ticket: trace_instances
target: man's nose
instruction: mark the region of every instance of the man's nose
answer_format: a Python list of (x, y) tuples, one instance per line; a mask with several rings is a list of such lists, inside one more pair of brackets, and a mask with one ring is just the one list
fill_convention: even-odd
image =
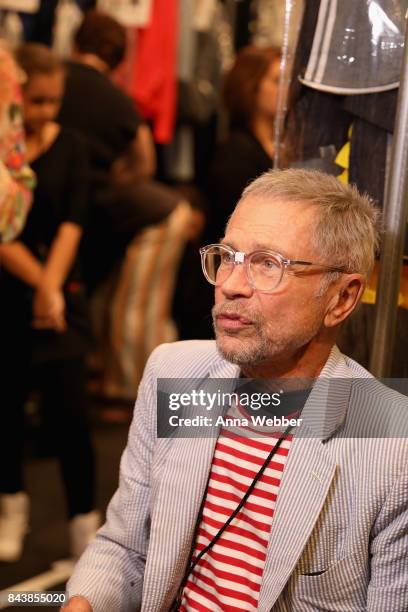
[(229, 277), (221, 284), (220, 289), (224, 296), (230, 299), (240, 296), (249, 297), (253, 294), (253, 289), (249, 283), (245, 267), (245, 265), (239, 264), (235, 264)]

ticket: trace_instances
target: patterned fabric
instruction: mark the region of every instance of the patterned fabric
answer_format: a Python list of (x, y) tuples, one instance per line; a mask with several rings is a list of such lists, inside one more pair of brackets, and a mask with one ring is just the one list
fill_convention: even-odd
[(149, 226), (139, 233), (128, 247), (125, 259), (118, 274), (113, 274), (109, 282), (98, 293), (93, 302), (93, 319), (96, 323), (95, 335), (98, 339), (103, 367), (101, 392), (104, 396), (127, 399), (133, 399), (136, 395), (146, 361), (153, 349), (163, 342), (171, 342), (177, 340), (177, 329), (171, 317), (171, 307), (175, 280), (179, 261), (186, 241), (192, 215), (190, 206), (185, 202), (181, 202), (162, 223)]
[[(279, 448), (257, 483), (247, 502), (210, 551), (200, 560), (189, 579), (183, 593), (181, 612), (194, 611), (206, 612), (216, 606), (221, 610), (244, 610), (248, 612), (256, 611), (266, 557), (269, 533), (271, 529), (278, 492), (292, 437), (288, 436)], [(266, 436), (259, 438), (235, 434), (223, 428), (218, 439), (211, 468), (211, 473), (196, 544), (193, 559), (207, 546), (237, 506), (277, 441), (279, 436)]]
[(21, 77), (15, 64), (8, 52), (0, 47), (0, 185), (0, 242), (6, 242), (12, 240), (22, 230), (31, 201), (31, 192), (35, 185), (35, 178), (25, 159), (25, 148), (21, 109), (21, 95), (19, 87)]
[[(342, 436), (341, 426), (346, 418), (367, 419), (365, 407), (369, 406), (373, 421), (384, 413), (390, 426), (396, 421), (399, 411), (406, 410), (406, 399), (375, 381), (375, 393), (368, 386), (352, 385), (355, 379), (373, 378), (367, 371), (333, 347), (319, 379), (308, 398), (302, 413), (319, 406), (326, 414), (320, 435), (309, 438), (294, 437), (280, 486), (258, 600), (258, 612), (315, 612), (320, 609), (335, 612), (405, 612), (408, 608), (408, 440), (403, 438), (366, 437), (354, 438)], [(140, 387), (127, 445), (121, 461), (119, 487), (108, 508), (106, 522), (79, 562), (67, 587), (69, 594), (82, 594), (91, 601), (94, 612), (168, 612), (179, 588), (190, 552), (195, 524), (207, 483), (216, 441), (214, 437), (157, 439), (156, 401), (157, 378), (196, 377), (211, 389), (215, 378), (237, 378), (240, 369), (219, 357), (213, 341), (188, 341), (161, 346), (150, 356)], [(349, 381), (335, 393), (320, 393), (320, 380), (334, 378)]]

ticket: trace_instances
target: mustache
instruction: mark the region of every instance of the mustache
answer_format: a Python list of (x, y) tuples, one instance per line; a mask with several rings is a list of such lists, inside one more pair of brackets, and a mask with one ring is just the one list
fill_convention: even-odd
[(261, 325), (264, 321), (263, 317), (258, 313), (252, 312), (246, 308), (238, 302), (226, 302), (224, 303), (216, 304), (212, 309), (212, 315), (214, 323), (217, 316), (222, 315), (233, 315), (241, 317), (248, 319), (252, 323), (256, 325)]

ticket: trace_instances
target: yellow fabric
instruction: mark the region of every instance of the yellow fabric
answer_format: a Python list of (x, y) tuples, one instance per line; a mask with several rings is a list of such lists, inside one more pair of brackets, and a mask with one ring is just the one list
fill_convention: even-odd
[[(337, 177), (343, 184), (348, 184), (349, 180), (350, 143), (353, 128), (352, 124), (348, 131), (348, 141), (342, 146), (335, 159), (336, 164), (342, 168), (343, 170), (342, 174)], [(378, 263), (368, 283), (362, 298), (362, 302), (368, 304), (375, 304), (376, 300), (376, 291), (378, 276)], [(402, 267), (400, 282), (400, 290), (398, 298), (398, 306), (404, 308), (408, 309), (408, 266)]]
[(343, 172), (337, 177), (343, 184), (348, 184), (349, 180), (349, 169), (350, 147), (350, 142), (352, 131), (352, 126), (349, 127), (348, 134), (348, 140), (343, 146), (338, 153), (335, 159), (335, 163), (342, 168), (343, 168)]
[(350, 149), (350, 141), (347, 141), (340, 150), (336, 157), (335, 162), (340, 166), (345, 169), (348, 169), (349, 165)]
[[(376, 300), (376, 291), (378, 279), (379, 265), (377, 261), (372, 275), (369, 280), (365, 291), (363, 295), (362, 302), (368, 304), (375, 304)], [(404, 265), (401, 270), (400, 281), (400, 289), (398, 297), (398, 307), (408, 309), (408, 266)]]

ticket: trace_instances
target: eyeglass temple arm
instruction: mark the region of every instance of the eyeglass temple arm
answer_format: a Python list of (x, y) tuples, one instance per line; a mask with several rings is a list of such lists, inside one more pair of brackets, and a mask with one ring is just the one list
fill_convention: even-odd
[(344, 268), (340, 267), (333, 266), (329, 266), (306, 261), (285, 259), (283, 262), (286, 265), (294, 265), (292, 264), (301, 265), (308, 265), (308, 266), (312, 265), (320, 267), (325, 269), (329, 271), (341, 272), (345, 272)]

